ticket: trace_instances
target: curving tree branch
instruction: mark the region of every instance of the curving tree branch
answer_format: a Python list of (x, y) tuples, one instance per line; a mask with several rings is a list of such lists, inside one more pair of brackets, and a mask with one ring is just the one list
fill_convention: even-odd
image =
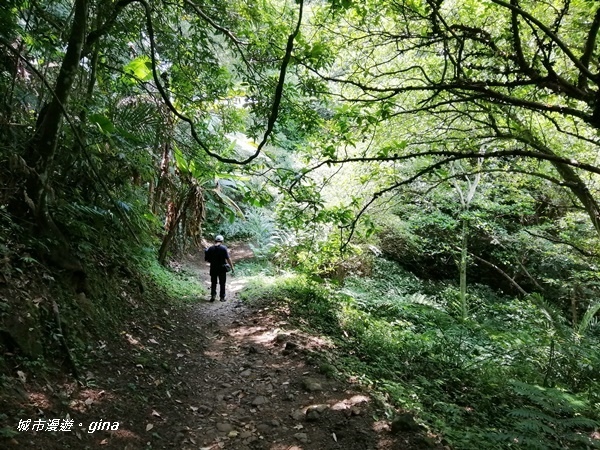
[[(446, 150), (434, 150), (408, 154), (404, 155), (380, 156), (375, 156), (353, 157), (338, 159), (326, 159), (311, 167), (303, 169), (301, 175), (294, 180), (292, 186), (299, 182), (301, 178), (323, 166), (328, 165), (358, 162), (379, 162), (402, 161), (429, 156), (438, 156), (452, 158), (451, 160), (476, 159), (479, 158), (490, 159), (512, 157), (523, 157), (563, 164), (581, 169), (591, 173), (600, 174), (600, 167), (591, 164), (583, 163), (571, 158), (564, 158), (552, 153), (546, 153), (539, 151), (533, 151), (521, 149), (514, 149), (510, 150), (504, 150), (494, 151), (483, 154), (476, 152), (465, 152)], [(512, 135), (500, 136), (514, 138)]]
[(516, 156), (548, 161), (552, 163), (563, 178), (563, 182), (547, 176), (541, 177), (557, 184), (566, 186), (577, 196), (592, 219), (594, 227), (598, 230), (600, 225), (598, 210), (598, 206), (578, 175), (572, 171), (572, 166), (600, 175), (600, 168), (586, 163), (581, 163), (576, 160), (557, 156), (538, 142), (539, 151), (534, 151), (518, 149), (489, 152), (482, 154), (478, 152), (436, 151), (428, 151), (405, 155), (396, 155), (388, 157), (355, 157), (340, 159), (329, 159), (304, 170), (291, 184), (289, 188), (290, 191), (309, 173), (325, 165), (340, 164), (358, 162), (402, 161), (425, 156), (440, 156), (446, 158), (427, 166), (411, 176), (388, 186), (374, 193), (370, 200), (366, 202), (349, 225), (345, 227), (350, 230), (346, 240), (342, 245), (342, 250), (346, 248), (353, 236), (357, 225), (361, 217), (378, 198), (402, 186), (410, 184), (424, 175), (432, 172), (451, 162), (467, 159), (487, 159), (512, 157)]
[(187, 123), (190, 127), (192, 137), (205, 153), (221, 162), (230, 164), (241, 165), (245, 165), (257, 158), (266, 144), (272, 132), (279, 113), (279, 107), (281, 102), (287, 69), (292, 56), (295, 38), (299, 33), (302, 21), (304, 1), (300, 0), (298, 19), (295, 28), (288, 38), (285, 53), (280, 67), (279, 76), (274, 95), (273, 101), (267, 123), (267, 127), (262, 139), (254, 153), (246, 159), (240, 160), (233, 158), (225, 157), (211, 150), (200, 138), (197, 132), (194, 121), (179, 111), (172, 103), (163, 85), (157, 72), (155, 35), (152, 20), (150, 6), (145, 0), (133, 0), (143, 6), (146, 18), (146, 26), (149, 37), (151, 50), (152, 72), (154, 81), (161, 96), (166, 105), (173, 114), (181, 120)]
[(524, 231), (531, 236), (541, 238), (553, 243), (558, 244), (566, 245), (572, 248), (585, 257), (596, 258), (600, 257), (600, 254), (588, 251), (570, 242), (565, 241), (558, 238), (549, 236), (547, 235), (543, 235), (537, 234), (525, 229)]
[(196, 4), (189, 0), (185, 0), (185, 4), (192, 8), (199, 16), (216, 30), (222, 33), (226, 36), (233, 42), (237, 45), (247, 45), (247, 42), (244, 42), (237, 38), (234, 33), (230, 30), (218, 24), (209, 16)]
[(514, 2), (508, 3), (502, 0), (490, 0), (491, 2), (508, 9), (524, 18), (529, 22), (534, 24), (560, 48), (579, 70), (584, 75), (590, 79), (598, 82), (598, 75), (590, 72), (588, 67), (579, 59), (577, 58), (566, 44), (549, 28), (539, 20), (524, 10), (512, 3)]
[[(583, 54), (581, 58), (581, 62), (586, 68), (590, 68), (589, 67), (596, 43), (597, 38), (600, 27), (600, 6), (596, 11), (596, 13), (588, 34), (585, 45)], [(587, 89), (588, 76), (583, 72), (579, 74), (578, 84), (579, 89)]]

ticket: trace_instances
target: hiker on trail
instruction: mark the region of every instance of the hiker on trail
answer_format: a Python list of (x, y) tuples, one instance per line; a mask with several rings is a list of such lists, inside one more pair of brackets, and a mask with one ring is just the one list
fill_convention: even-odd
[(211, 292), (210, 302), (214, 302), (216, 297), (216, 292), (217, 280), (220, 286), (219, 296), (221, 302), (225, 302), (226, 290), (226, 275), (229, 270), (234, 271), (233, 264), (230, 258), (228, 248), (223, 243), (223, 236), (218, 234), (215, 238), (215, 244), (205, 250), (205, 261), (210, 262)]

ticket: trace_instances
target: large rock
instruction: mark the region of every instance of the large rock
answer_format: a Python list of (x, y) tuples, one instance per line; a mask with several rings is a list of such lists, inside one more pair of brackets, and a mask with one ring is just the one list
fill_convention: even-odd
[(228, 432), (234, 431), (234, 426), (228, 423), (217, 423), (216, 426), (217, 430), (221, 432), (230, 433)]
[(305, 390), (309, 392), (313, 392), (322, 391), (323, 389), (322, 385), (318, 380), (311, 378), (307, 378), (303, 380), (302, 385)]
[(307, 443), (309, 442), (308, 435), (305, 433), (297, 433), (293, 435), (297, 440), (303, 443)]
[(306, 413), (306, 420), (309, 421), (316, 421), (320, 420), (321, 415), (327, 410), (329, 409), (329, 406), (325, 404), (320, 404), (318, 405), (312, 405), (307, 408)]
[(262, 396), (258, 396), (252, 401), (252, 405), (255, 406), (260, 406), (266, 404), (268, 401), (266, 397)]

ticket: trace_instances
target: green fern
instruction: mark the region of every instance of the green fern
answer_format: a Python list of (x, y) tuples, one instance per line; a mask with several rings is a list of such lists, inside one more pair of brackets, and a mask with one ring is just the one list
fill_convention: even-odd
[(515, 394), (523, 399), (524, 406), (512, 410), (508, 415), (515, 419), (512, 431), (494, 433), (494, 440), (516, 444), (520, 447), (529, 449), (600, 448), (600, 443), (592, 439), (586, 431), (592, 430), (600, 425), (598, 421), (590, 417), (590, 408), (587, 402), (559, 389), (548, 388), (516, 381), (512, 381), (511, 385)]
[(533, 293), (528, 296), (529, 300), (538, 307), (546, 319), (553, 332), (564, 338), (568, 337), (570, 334), (566, 325), (566, 321), (563, 314), (552, 305), (544, 299), (544, 297), (538, 293)]
[(572, 418), (562, 420), (562, 424), (570, 428), (593, 428), (598, 426), (598, 421), (593, 420), (586, 417), (574, 417)]
[(512, 386), (515, 393), (522, 397), (525, 397), (528, 401), (545, 410), (549, 410), (555, 412), (559, 411), (569, 414), (580, 412), (586, 409), (586, 402), (566, 392), (552, 388), (546, 388), (541, 386), (528, 384), (523, 382), (513, 381)]
[(590, 305), (579, 323), (576, 329), (576, 333), (578, 337), (583, 336), (591, 327), (597, 323), (596, 315), (600, 309), (600, 302)]
[(113, 112), (112, 120), (115, 125), (116, 130), (129, 141), (142, 145), (147, 145), (151, 146), (155, 143), (157, 135), (166, 129), (166, 121), (162, 115), (157, 105), (152, 103), (149, 98), (128, 97), (124, 99), (117, 105), (111, 109)]

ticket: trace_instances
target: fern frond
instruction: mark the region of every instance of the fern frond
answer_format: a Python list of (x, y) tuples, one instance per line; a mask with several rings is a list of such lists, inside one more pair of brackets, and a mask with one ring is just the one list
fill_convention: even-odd
[(578, 336), (583, 336), (587, 331), (595, 322), (595, 317), (599, 310), (600, 312), (600, 302), (590, 305), (583, 316), (577, 327), (576, 331)]
[(112, 109), (113, 113), (112, 120), (117, 130), (129, 141), (133, 141), (139, 144), (151, 145), (155, 142), (157, 134), (161, 133), (166, 127), (166, 122), (158, 107), (147, 98), (133, 97), (129, 97), (122, 100)]
[(565, 318), (556, 308), (545, 300), (543, 296), (538, 293), (533, 293), (528, 296), (528, 299), (537, 306), (547, 320), (548, 324), (552, 326), (553, 330), (563, 338), (567, 336), (567, 332), (565, 328)]
[(529, 421), (539, 421), (554, 422), (555, 418), (538, 410), (527, 408), (519, 408), (513, 410), (509, 412), (509, 416), (517, 417), (520, 418), (525, 419), (524, 422)]
[(516, 428), (521, 431), (530, 434), (543, 434), (551, 436), (554, 436), (556, 432), (553, 428), (538, 420), (530, 419), (521, 421), (516, 424)]
[(569, 429), (582, 428), (591, 429), (595, 428), (600, 427), (600, 422), (586, 417), (572, 417), (574, 418), (562, 419), (560, 420), (560, 424), (565, 427)]
[(558, 389), (545, 388), (541, 386), (528, 384), (514, 380), (511, 384), (515, 393), (526, 398), (532, 403), (538, 406), (544, 411), (551, 413), (561, 412), (567, 414), (573, 414), (582, 411), (586, 408), (586, 403), (583, 401), (568, 393)]
[(96, 206), (91, 207), (89, 206), (77, 203), (69, 203), (64, 206), (64, 210), (71, 212), (73, 216), (84, 217), (112, 218), (112, 213), (108, 210), (100, 208)]

